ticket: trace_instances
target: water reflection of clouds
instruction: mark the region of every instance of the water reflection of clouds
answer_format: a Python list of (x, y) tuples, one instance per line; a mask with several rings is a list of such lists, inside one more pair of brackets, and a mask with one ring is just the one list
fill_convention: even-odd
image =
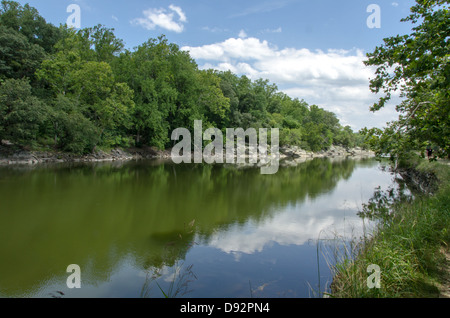
[(234, 227), (226, 232), (214, 235), (209, 242), (210, 246), (215, 247), (227, 253), (239, 253), (252, 254), (256, 252), (261, 252), (266, 247), (276, 242), (281, 245), (302, 245), (317, 234), (323, 227), (331, 224), (329, 220), (309, 220), (307, 224), (293, 223), (286, 224), (284, 218), (276, 218), (258, 226), (250, 233), (246, 231), (242, 232), (240, 228)]
[(365, 169), (357, 169), (350, 179), (340, 181), (334, 191), (311, 200), (306, 200), (275, 211), (262, 221), (257, 222), (250, 220), (244, 225), (234, 225), (218, 231), (209, 238), (207, 244), (226, 253), (235, 255), (235, 260), (239, 260), (241, 254), (251, 254), (258, 253), (275, 244), (283, 246), (295, 245), (299, 246), (319, 239), (360, 237), (372, 226), (367, 221), (360, 218), (357, 214), (363, 203), (367, 202), (373, 194), (376, 187), (380, 186), (385, 189), (392, 185), (392, 177), (387, 173), (380, 171), (374, 173), (373, 167)]
[(294, 245), (302, 245), (312, 240), (316, 240), (335, 233), (342, 233), (343, 229), (347, 228), (360, 227), (362, 220), (356, 216), (344, 219), (339, 216), (335, 217), (331, 215), (317, 218), (313, 217), (305, 217), (297, 215), (291, 211), (287, 211), (257, 225), (251, 222), (244, 226), (248, 229), (243, 231), (242, 227), (234, 226), (226, 231), (217, 233), (211, 237), (208, 243), (211, 246), (219, 249), (226, 253), (238, 254), (236, 253), (252, 254), (263, 251), (264, 248), (269, 247), (275, 243), (283, 246)]

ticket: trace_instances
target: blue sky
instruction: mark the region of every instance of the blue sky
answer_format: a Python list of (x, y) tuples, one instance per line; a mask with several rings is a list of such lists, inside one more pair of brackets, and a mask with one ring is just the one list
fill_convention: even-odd
[[(310, 104), (314, 104), (336, 113), (343, 124), (352, 126), (355, 130), (365, 127), (381, 126), (397, 117), (393, 106), (373, 115), (368, 108), (378, 99), (369, 91), (369, 78), (373, 77), (373, 69), (366, 68), (362, 63), (366, 54), (382, 43), (383, 38), (399, 34), (408, 34), (412, 24), (399, 22), (410, 13), (414, 0), (277, 0), (226, 0), (129, 0), (125, 1), (95, 0), (31, 0), (18, 2), (35, 7), (46, 20), (56, 25), (66, 22), (68, 17), (67, 8), (72, 3), (80, 6), (81, 28), (102, 24), (115, 30), (116, 36), (124, 40), (127, 48), (131, 49), (151, 38), (155, 38), (162, 34), (185, 50), (190, 51), (200, 68), (229, 69), (240, 75), (246, 75), (253, 79), (266, 78), (278, 85), (279, 89), (294, 98), (304, 99)], [(367, 22), (372, 13), (366, 10), (372, 3), (380, 7), (380, 28), (369, 28)]]

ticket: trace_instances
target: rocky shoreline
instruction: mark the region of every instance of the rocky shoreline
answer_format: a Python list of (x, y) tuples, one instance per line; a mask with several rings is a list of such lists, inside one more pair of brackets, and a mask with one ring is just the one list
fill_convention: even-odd
[(281, 159), (296, 158), (337, 158), (335, 157), (344, 158), (348, 157), (357, 158), (365, 158), (376, 157), (374, 152), (357, 147), (355, 148), (349, 149), (339, 146), (332, 146), (327, 150), (316, 152), (307, 151), (295, 146), (290, 147), (280, 147), (280, 155)]
[(74, 162), (72, 163), (83, 162), (102, 162), (125, 161), (145, 159), (170, 159), (170, 151), (160, 151), (150, 147), (146, 148), (113, 149), (109, 152), (98, 150), (92, 154), (84, 155), (77, 155), (68, 153), (52, 151), (33, 151), (12, 146), (8, 146), (4, 145), (0, 145), (0, 166), (11, 165), (31, 165), (44, 164)]
[[(94, 153), (82, 156), (60, 152), (50, 151), (33, 151), (17, 147), (13, 145), (2, 143), (0, 146), (0, 166), (13, 165), (33, 165), (54, 163), (79, 162), (105, 162), (124, 161), (148, 159), (152, 159), (171, 160), (171, 149), (162, 151), (151, 147), (120, 149), (114, 149), (109, 152), (99, 150)], [(314, 152), (310, 152), (294, 146), (295, 147), (280, 147), (280, 161), (289, 164), (297, 164), (305, 161), (309, 159), (320, 158), (370, 158), (376, 156), (373, 152), (364, 150), (360, 148), (348, 149), (342, 147), (332, 146), (328, 151)]]
[(338, 146), (333, 146), (328, 149), (329, 150), (317, 152), (307, 151), (298, 147), (295, 146), (291, 147), (280, 147), (280, 166), (295, 166), (304, 162), (318, 158), (326, 158), (334, 160), (353, 159), (360, 159), (375, 158), (375, 153), (371, 151), (362, 149), (358, 147), (350, 149)]

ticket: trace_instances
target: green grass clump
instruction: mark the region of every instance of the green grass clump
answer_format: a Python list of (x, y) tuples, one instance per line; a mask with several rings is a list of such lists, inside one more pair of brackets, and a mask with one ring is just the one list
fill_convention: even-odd
[[(421, 163), (416, 167), (420, 171), (435, 174), (440, 183), (439, 191), (433, 195), (416, 196), (414, 200), (397, 203), (390, 207), (390, 217), (384, 219), (380, 222), (370, 238), (364, 238), (359, 247), (353, 251), (351, 256), (331, 267), (334, 273), (331, 296), (339, 298), (412, 298), (439, 297), (438, 283), (443, 274), (440, 270), (445, 259), (441, 252), (442, 248), (447, 248), (450, 241), (450, 189), (449, 166), (441, 163)], [(378, 265), (381, 269), (381, 288), (368, 289), (367, 280), (370, 274), (367, 270), (368, 266), (373, 264)]]

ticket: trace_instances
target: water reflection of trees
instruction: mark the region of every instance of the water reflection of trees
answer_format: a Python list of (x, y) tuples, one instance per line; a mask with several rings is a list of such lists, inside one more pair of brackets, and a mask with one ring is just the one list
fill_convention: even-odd
[[(376, 164), (372, 160), (364, 161), (345, 160), (335, 162), (319, 159), (291, 167), (281, 168), (276, 175), (261, 176), (259, 169), (239, 169), (217, 165), (175, 165), (168, 163), (131, 162), (124, 164), (97, 164), (93, 165), (77, 164), (54, 166), (28, 170), (3, 169), (0, 196), (3, 211), (9, 212), (0, 214), (0, 253), (4, 261), (0, 261), (0, 288), (14, 292), (20, 290), (29, 290), (52, 277), (53, 273), (66, 268), (68, 264), (77, 263), (84, 269), (86, 281), (94, 283), (108, 280), (110, 275), (125, 256), (132, 254), (136, 267), (149, 271), (170, 267), (174, 268), (181, 263), (197, 237), (208, 237), (218, 229), (236, 224), (244, 224), (249, 220), (257, 222), (263, 221), (287, 205), (301, 202), (307, 199), (314, 199), (334, 189), (340, 180), (350, 178), (356, 167)], [(188, 231), (187, 227), (195, 219), (195, 231)], [(27, 200), (21, 199), (25, 193)], [(157, 277), (152, 273), (149, 278)], [(33, 264), (32, 271), (28, 264)]]
[(368, 202), (363, 204), (361, 211), (357, 214), (361, 217), (373, 221), (388, 221), (395, 206), (399, 204), (402, 204), (407, 201), (411, 201), (414, 197), (413, 193), (411, 192), (407, 182), (402, 179), (397, 177), (392, 185), (388, 189), (384, 190), (379, 187), (376, 188), (373, 195)]

